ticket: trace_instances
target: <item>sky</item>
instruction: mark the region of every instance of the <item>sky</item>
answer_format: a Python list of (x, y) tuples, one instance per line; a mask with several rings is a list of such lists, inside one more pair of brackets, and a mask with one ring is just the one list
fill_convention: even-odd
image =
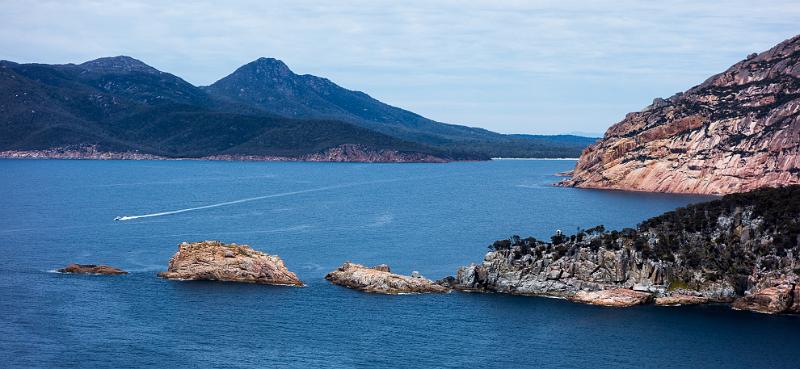
[(173, 1), (16, 1), (0, 0), (0, 59), (54, 64), (77, 63), (105, 56), (128, 55), (198, 85), (208, 85), (258, 57), (272, 57), (283, 60), (295, 73), (323, 76), (348, 89), (363, 91), (382, 101), (442, 122), (481, 127), (500, 132), (546, 134), (569, 133), (600, 134), (630, 111), (639, 111), (657, 97), (667, 97), (693, 86), (744, 58), (747, 54), (763, 51), (800, 32), (800, 0), (703, 1), (699, 0), (621, 1), (447, 1), (425, 0), (385, 1)]

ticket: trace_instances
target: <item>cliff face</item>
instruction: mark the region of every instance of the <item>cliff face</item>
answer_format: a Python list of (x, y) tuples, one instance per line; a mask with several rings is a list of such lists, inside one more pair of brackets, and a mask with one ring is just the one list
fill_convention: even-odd
[[(707, 203), (690, 206), (646, 220), (635, 229), (607, 232), (599, 226), (571, 236), (555, 235), (550, 242), (514, 237), (493, 243), (481, 264), (462, 267), (448, 283), (457, 289), (528, 295), (543, 295), (569, 298), (577, 301), (604, 304), (608, 301), (620, 301), (620, 306), (627, 306), (624, 300), (645, 303), (655, 297), (658, 304), (666, 305), (708, 302), (734, 302), (735, 308), (766, 312), (800, 312), (800, 185), (732, 195)], [(623, 290), (642, 292), (650, 295), (632, 294)], [(593, 291), (610, 291), (603, 294), (586, 294)]]
[(758, 55), (753, 55), (695, 87), (666, 99), (657, 99), (643, 111), (628, 114), (625, 119), (609, 128), (602, 140), (584, 150), (570, 178), (559, 183), (566, 186), (665, 192), (716, 194), (742, 192), (765, 186), (776, 186), (800, 183), (800, 67), (800, 34)]

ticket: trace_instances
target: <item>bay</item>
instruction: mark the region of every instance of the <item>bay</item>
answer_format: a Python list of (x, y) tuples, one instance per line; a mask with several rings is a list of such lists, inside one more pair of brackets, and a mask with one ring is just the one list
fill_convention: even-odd
[[(412, 367), (664, 367), (789, 368), (794, 361), (793, 342), (800, 318), (733, 311), (724, 306), (604, 308), (545, 298), (461, 293), (395, 296), (370, 295), (328, 284), (323, 275), (347, 260), (371, 265), (387, 262), (395, 272), (408, 274), (415, 270), (432, 279), (453, 275), (459, 266), (481, 261), (489, 243), (515, 234), (546, 239), (560, 229), (567, 233), (601, 224), (610, 229), (628, 228), (653, 215), (712, 197), (555, 188), (555, 173), (572, 168), (574, 161), (500, 161), (439, 164), (279, 163), (187, 161), (116, 161), (0, 160), (0, 362), (2, 367), (144, 367)], [(247, 244), (268, 253), (280, 255), (308, 286), (301, 288), (161, 280), (157, 277), (181, 242), (210, 239)], [(62, 275), (52, 271), (72, 262), (109, 264), (132, 272), (119, 277)], [(113, 221), (119, 215), (133, 219)]]

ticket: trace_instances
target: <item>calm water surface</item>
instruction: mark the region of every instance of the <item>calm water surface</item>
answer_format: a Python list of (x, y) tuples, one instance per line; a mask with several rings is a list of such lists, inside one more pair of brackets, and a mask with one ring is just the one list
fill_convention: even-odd
[[(353, 164), (172, 161), (0, 161), (0, 166), (0, 367), (169, 368), (228, 367), (482, 367), (645, 368), (650, 367), (795, 368), (800, 319), (732, 311), (720, 306), (607, 308), (580, 305), (554, 299), (474, 294), (385, 296), (365, 294), (328, 284), (322, 276), (347, 260), (368, 264), (387, 263), (400, 273), (416, 270), (435, 280), (454, 273), (458, 266), (480, 261), (491, 241), (515, 234), (547, 238), (558, 228), (568, 232), (602, 223), (608, 228), (630, 227), (649, 216), (707, 198), (700, 197), (554, 188), (554, 173), (571, 168), (573, 161), (507, 161), (443, 164)], [(154, 275), (164, 268), (180, 242), (208, 239), (250, 244), (257, 249), (280, 255), (308, 286), (300, 288), (242, 285), (229, 283), (164, 281)], [(111, 264), (132, 272), (120, 277), (62, 275), (51, 271), (70, 262)], [(198, 207), (202, 209), (115, 222), (115, 216), (155, 214)]]

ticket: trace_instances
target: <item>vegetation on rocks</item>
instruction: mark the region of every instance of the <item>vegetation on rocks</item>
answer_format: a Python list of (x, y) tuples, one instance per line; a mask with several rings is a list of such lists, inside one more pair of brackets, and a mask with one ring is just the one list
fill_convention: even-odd
[[(490, 244), (484, 263), (461, 268), (453, 283), (456, 288), (524, 294), (537, 294), (570, 297), (580, 290), (602, 290), (622, 287), (650, 293), (658, 297), (672, 296), (677, 298), (664, 300), (664, 304), (683, 302), (729, 301), (751, 295), (762, 289), (781, 286), (777, 291), (791, 291), (800, 279), (800, 185), (777, 188), (766, 188), (746, 193), (728, 195), (716, 200), (680, 208), (646, 220), (634, 228), (608, 231), (602, 226), (586, 229), (572, 235), (555, 234), (549, 242), (516, 236)], [(790, 297), (781, 297), (789, 303), (768, 306), (794, 306)]]

